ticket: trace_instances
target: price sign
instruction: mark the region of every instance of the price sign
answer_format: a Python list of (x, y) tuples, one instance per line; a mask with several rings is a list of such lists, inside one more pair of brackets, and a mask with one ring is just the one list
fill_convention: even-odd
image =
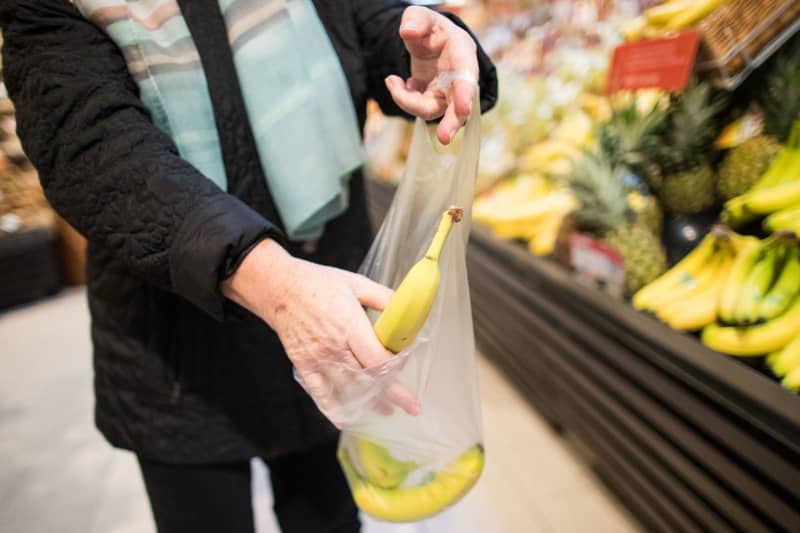
[(609, 94), (622, 90), (631, 90), (652, 88), (676, 91), (684, 89), (688, 82), (694, 63), (700, 39), (700, 31), (692, 29), (668, 37), (644, 40), (618, 46), (614, 51), (608, 80), (607, 89)]
[(584, 234), (573, 233), (570, 238), (571, 263), (579, 281), (602, 289), (616, 297), (622, 297), (624, 293), (625, 279), (624, 259), (618, 252), (592, 237)]

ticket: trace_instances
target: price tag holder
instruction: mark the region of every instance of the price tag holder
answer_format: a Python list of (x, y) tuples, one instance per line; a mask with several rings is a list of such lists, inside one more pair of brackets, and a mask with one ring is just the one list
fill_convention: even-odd
[(643, 40), (618, 46), (614, 51), (606, 89), (610, 95), (621, 90), (652, 89), (660, 89), (672, 91), (679, 91), (685, 88), (689, 80), (694, 64), (700, 40), (700, 30), (692, 29), (667, 37)]
[(585, 284), (605, 291), (615, 297), (622, 298), (624, 294), (625, 282), (625, 274), (624, 259), (616, 250), (607, 246), (600, 241), (588, 235), (577, 233), (573, 233), (570, 238), (571, 263), (578, 281)]

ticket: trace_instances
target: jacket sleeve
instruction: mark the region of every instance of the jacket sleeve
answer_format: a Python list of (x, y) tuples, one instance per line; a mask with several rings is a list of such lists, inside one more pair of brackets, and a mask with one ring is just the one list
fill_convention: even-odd
[[(407, 116), (394, 102), (384, 83), (385, 78), (391, 74), (395, 74), (407, 79), (410, 75), (410, 57), (398, 32), (403, 12), (410, 2), (391, 0), (352, 0), (353, 12), (364, 52), (367, 70), (369, 95), (377, 101), (383, 112), (389, 115)], [(484, 113), (493, 107), (497, 100), (498, 92), (496, 68), (468, 27), (457, 17), (448, 13), (442, 13), (470, 34), (477, 44), (481, 109)]]
[(242, 253), (263, 236), (279, 236), (278, 229), (235, 197), (223, 191), (182, 158), (170, 138), (153, 125), (119, 49), (100, 29), (84, 19), (73, 5), (63, 0), (3, 0), (0, 15), (5, 42), (3, 57), (5, 82), (17, 109), (18, 134), (29, 157), (37, 169), (47, 197), (55, 209), (91, 241), (113, 252), (133, 273), (160, 288), (177, 293), (218, 319), (223, 319), (223, 298), (218, 287), (220, 279), (230, 272)]

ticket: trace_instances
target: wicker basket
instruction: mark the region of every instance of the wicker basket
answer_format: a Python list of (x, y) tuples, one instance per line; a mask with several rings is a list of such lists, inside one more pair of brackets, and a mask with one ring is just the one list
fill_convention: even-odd
[(703, 34), (703, 43), (697, 68), (704, 71), (714, 70), (718, 81), (724, 86), (733, 87), (759, 65), (800, 27), (800, 0), (733, 0), (717, 9), (700, 23), (700, 28)]

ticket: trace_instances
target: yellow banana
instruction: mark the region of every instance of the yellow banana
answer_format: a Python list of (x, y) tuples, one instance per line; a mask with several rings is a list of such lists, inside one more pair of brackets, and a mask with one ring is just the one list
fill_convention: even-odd
[(786, 375), (781, 382), (784, 387), (791, 391), (796, 393), (800, 392), (800, 368), (796, 368)]
[(654, 310), (656, 303), (663, 300), (664, 296), (679, 286), (695, 283), (696, 272), (713, 256), (715, 245), (716, 237), (709, 233), (696, 248), (669, 270), (661, 276), (635, 293), (632, 300), (633, 307), (642, 310)]
[(383, 489), (392, 489), (398, 487), (415, 468), (419, 467), (415, 461), (402, 461), (395, 459), (389, 451), (384, 447), (364, 438), (356, 438), (356, 446), (358, 459), (367, 480), (371, 483)]
[(696, 0), (691, 2), (689, 8), (681, 11), (671, 18), (664, 24), (665, 28), (672, 30), (677, 30), (692, 26), (704, 18), (721, 5), (727, 2), (727, 0)]
[(775, 375), (779, 377), (783, 377), (793, 370), (800, 368), (800, 332), (781, 350), (773, 353), (767, 359), (767, 364)]
[(443, 214), (437, 231), (424, 257), (413, 266), (404, 278), (374, 325), (374, 330), (381, 343), (389, 350), (398, 354), (413, 342), (427, 319), (436, 296), (440, 280), (439, 257), (453, 224), (460, 221), (463, 215), (463, 209), (454, 207), (449, 209)]
[(476, 445), (461, 454), (455, 461), (439, 472), (427, 483), (414, 487), (400, 487), (392, 489), (384, 489), (373, 484), (359, 476), (348, 455), (344, 450), (340, 450), (339, 458), (351, 487), (354, 500), (360, 509), (378, 519), (394, 522), (416, 521), (434, 515), (457, 501), (467, 493), (477, 481), (482, 471), (484, 463), (483, 447)]
[(773, 213), (766, 217), (762, 224), (763, 228), (768, 231), (790, 230), (800, 225), (800, 206), (794, 206)]
[(800, 202), (800, 179), (786, 182), (767, 188), (750, 191), (744, 195), (743, 206), (746, 212), (762, 215), (771, 213), (795, 206)]
[(773, 283), (776, 273), (776, 267), (779, 257), (779, 247), (766, 245), (762, 247), (761, 256), (750, 271), (740, 289), (733, 317), (734, 323), (742, 325), (750, 325), (758, 322), (758, 310), (767, 292)]
[(702, 341), (711, 348), (720, 352), (736, 356), (753, 356), (767, 354), (784, 348), (800, 330), (800, 296), (793, 303), (788, 311), (774, 320), (761, 325), (740, 328), (715, 324), (708, 325), (702, 332)]
[(758, 321), (768, 321), (778, 316), (786, 310), (795, 296), (800, 292), (800, 259), (797, 244), (787, 246), (782, 268), (774, 284), (769, 290), (759, 304), (755, 313)]
[(743, 195), (735, 197), (725, 202), (723, 208), (721, 215), (721, 220), (726, 224), (734, 228), (737, 228), (757, 218), (757, 216), (745, 210), (744, 204), (746, 196)]
[(733, 264), (733, 257), (729, 256), (720, 259), (719, 264), (711, 268), (713, 275), (709, 284), (700, 288), (684, 300), (675, 301), (659, 310), (657, 316), (674, 329), (685, 331), (696, 331), (715, 322), (718, 316), (719, 304), (719, 297)]
[(771, 164), (767, 170), (753, 186), (750, 190), (756, 190), (768, 188), (797, 178), (800, 173), (800, 120), (796, 120), (793, 124), (789, 137), (785, 146)]
[(721, 294), (720, 299), (719, 316), (723, 323), (733, 323), (735, 317), (736, 305), (742, 285), (758, 259), (761, 247), (760, 241), (756, 238), (752, 237), (742, 237), (742, 242), (731, 270)]
[(553, 253), (560, 229), (564, 219), (567, 213), (557, 213), (552, 214), (540, 224), (535, 233), (531, 238), (528, 244), (529, 250), (535, 255), (549, 255)]
[(490, 226), (497, 237), (511, 239), (518, 238), (527, 240), (537, 233), (539, 225), (548, 220), (550, 216), (556, 213), (564, 215), (576, 207), (577, 203), (573, 195), (567, 191), (561, 189), (539, 199), (516, 206), (512, 209), (493, 213), (489, 216), (483, 216), (480, 220)]
[(691, 0), (681, 0), (666, 3), (652, 7), (643, 13), (647, 23), (658, 26), (667, 23), (671, 18), (684, 11), (691, 6)]
[(685, 279), (678, 285), (671, 288), (663, 292), (658, 298), (654, 300), (651, 310), (658, 316), (663, 308), (671, 306), (677, 302), (681, 302), (698, 294), (712, 284), (715, 273), (715, 269), (719, 263), (719, 258), (713, 255), (709, 261), (695, 272), (692, 276)]

